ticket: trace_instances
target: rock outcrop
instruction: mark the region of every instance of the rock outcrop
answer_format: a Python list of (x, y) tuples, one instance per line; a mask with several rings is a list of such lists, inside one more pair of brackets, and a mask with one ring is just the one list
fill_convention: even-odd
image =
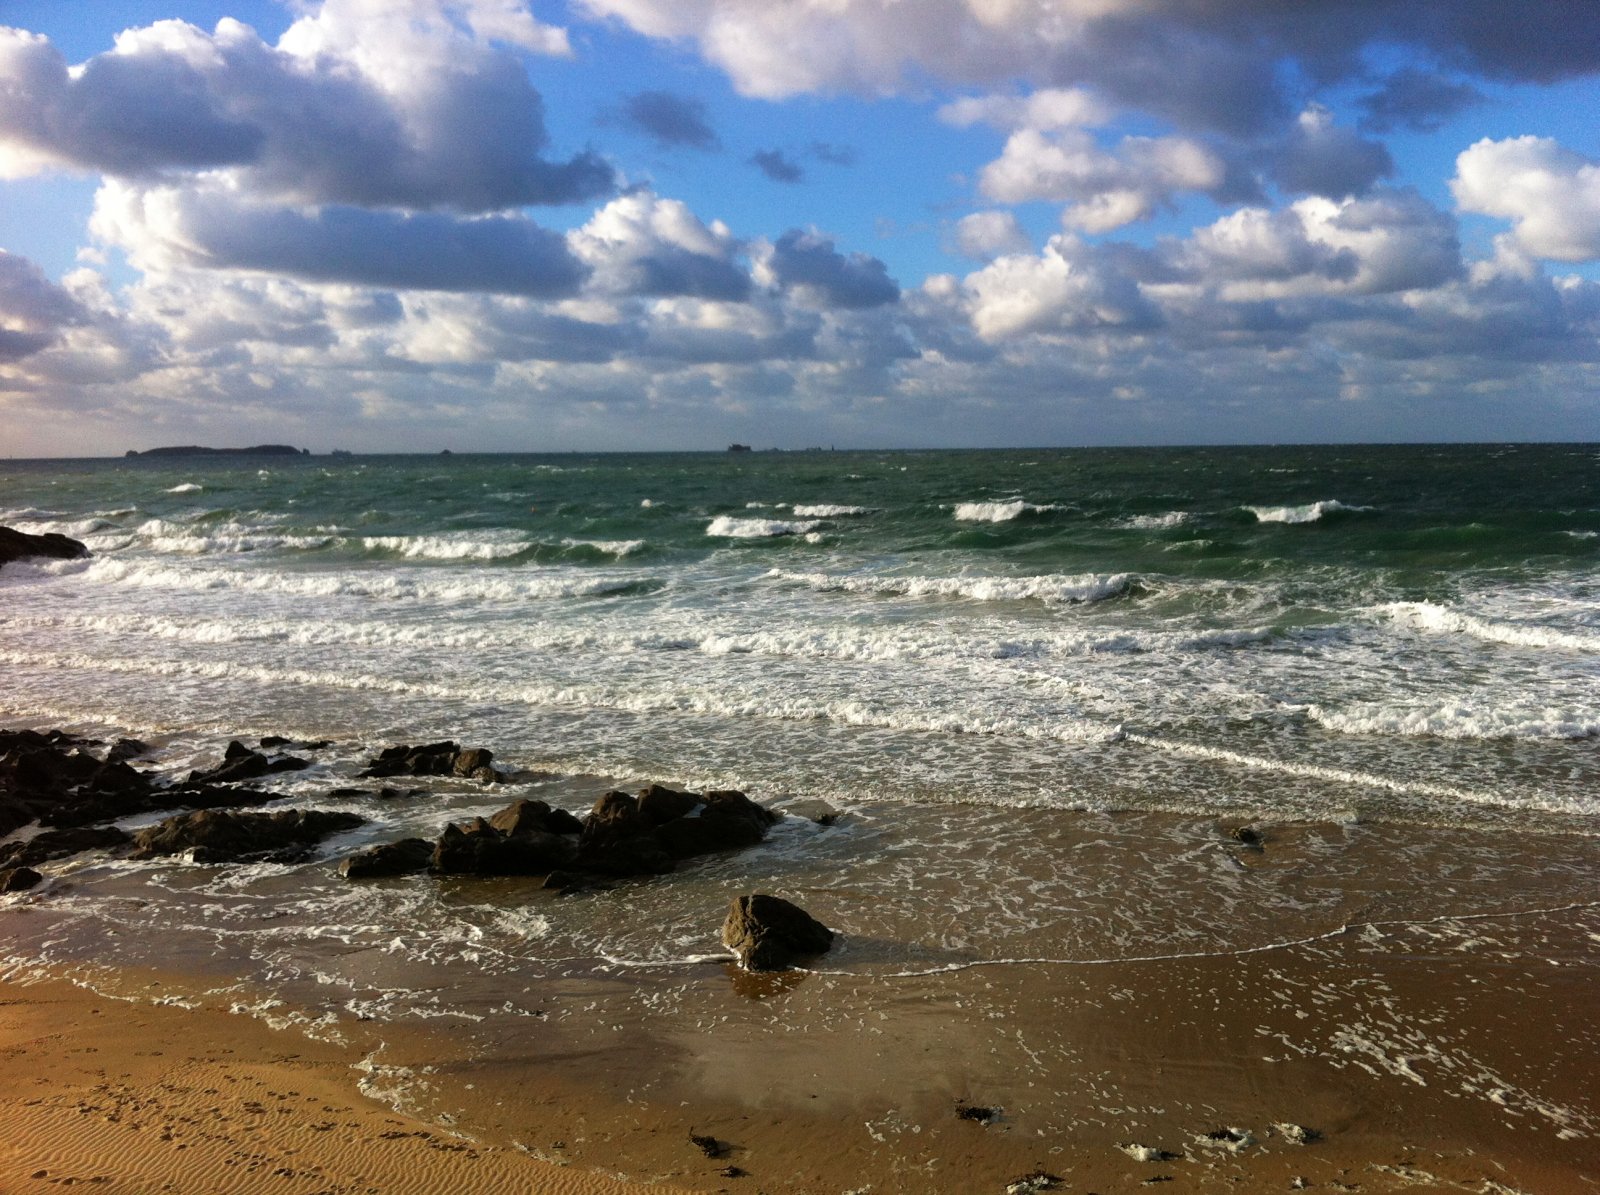
[(421, 746), (400, 745), (384, 749), (359, 776), (363, 778), (384, 778), (403, 775), (418, 776), (450, 776), (473, 779), (488, 783), (503, 781), (504, 776), (492, 766), (492, 752), (484, 748), (471, 748), (464, 750), (455, 742), (445, 741)]
[(133, 858), (150, 858), (192, 851), (195, 863), (212, 863), (251, 860), (293, 862), (303, 858), (315, 844), (330, 835), (365, 824), (363, 817), (347, 812), (291, 809), (268, 812), (240, 812), (214, 809), (176, 815), (135, 834)]
[(310, 766), (310, 760), (288, 755), (279, 755), (271, 757), (249, 748), (235, 739), (228, 744), (221, 764), (212, 769), (191, 771), (187, 781), (188, 785), (206, 785), (242, 782), (275, 773), (302, 770)]
[(752, 971), (772, 971), (788, 969), (800, 960), (817, 956), (831, 949), (834, 933), (792, 902), (767, 894), (752, 894), (733, 898), (721, 932), (722, 943), (735, 953), (743, 967)]
[(349, 879), (362, 879), (388, 877), (417, 873), (428, 870), (434, 851), (434, 842), (414, 837), (395, 842), (374, 846), (348, 857), (341, 862), (339, 869), (341, 875)]
[(58, 533), (29, 534), (7, 527), (0, 527), (0, 566), (18, 560), (35, 557), (62, 559), (74, 559), (90, 556), (89, 550), (82, 542)]

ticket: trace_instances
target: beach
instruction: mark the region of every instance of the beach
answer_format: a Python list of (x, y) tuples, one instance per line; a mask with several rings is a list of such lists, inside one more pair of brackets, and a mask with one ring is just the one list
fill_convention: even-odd
[[(1600, 514), (1592, 505), (1593, 446), (9, 462), (0, 480), (0, 525), (80, 539), (86, 559), (19, 560), (0, 568), (0, 727), (78, 736), (59, 740), (84, 837), (38, 855), (39, 883), (0, 896), (7, 1190), (52, 1190), (69, 1179), (124, 1191), (660, 1190), (843, 1193), (1173, 1189), (1590, 1191), (1600, 1179)], [(538, 802), (567, 844), (543, 842), (564, 864), (580, 857), (578, 828), (607, 792), (738, 790), (760, 829), (632, 866), (590, 861), (561, 885), (530, 864), (460, 870), (440, 864), (439, 844)], [(765, 892), (796, 903), (837, 935), (794, 970), (740, 970), (719, 936), (731, 898)], [(320, 818), (293, 851), (138, 846), (185, 810), (203, 805), (256, 819)], [(340, 873), (351, 857), (388, 843), (421, 842), (418, 871), (351, 880)], [(51, 830), (55, 788), (32, 790), (0, 848), (19, 857)], [(42, 774), (4, 759), (7, 784)], [(691, 822), (710, 796), (676, 797)]]

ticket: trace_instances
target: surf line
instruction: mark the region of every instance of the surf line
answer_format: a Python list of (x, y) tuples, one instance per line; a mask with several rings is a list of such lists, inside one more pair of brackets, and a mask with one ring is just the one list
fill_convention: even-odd
[[(868, 971), (796, 967), (792, 970), (810, 975), (870, 979), (924, 977), (986, 967), (1036, 966), (1086, 967), (1238, 957), (1289, 950), (1332, 940), (1367, 929), (1410, 928), (1450, 923), (1516, 919), (1578, 911), (1600, 909), (1600, 900), (1534, 909), (1442, 915), (1432, 918), (1353, 921), (1319, 934), (1234, 949), (1082, 959), (1034, 957), (965, 960), (922, 969), (898, 971)], [(595, 960), (604, 969), (663, 969), (729, 962), (731, 954), (694, 954), (673, 960), (623, 959), (600, 956)]]

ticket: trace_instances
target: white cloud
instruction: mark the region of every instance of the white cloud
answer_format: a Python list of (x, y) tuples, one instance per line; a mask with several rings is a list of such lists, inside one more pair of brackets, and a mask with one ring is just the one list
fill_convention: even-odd
[(1546, 138), (1526, 136), (1499, 141), (1482, 139), (1460, 154), (1451, 188), (1461, 209), (1512, 220), (1514, 245), (1533, 257), (1572, 262), (1600, 259), (1600, 165)]
[(1227, 167), (1219, 155), (1197, 141), (1180, 137), (1124, 137), (1112, 151), (1102, 148), (1093, 135), (1075, 128), (1050, 135), (1026, 127), (1010, 135), (1000, 158), (982, 168), (979, 190), (994, 202), (1013, 204), (1044, 200), (1068, 203), (1062, 216), (1063, 224), (1099, 234), (1151, 216), (1183, 191), (1215, 191), (1227, 181)]
[(956, 127), (966, 127), (981, 123), (1008, 130), (1027, 128), (1046, 131), (1074, 127), (1094, 127), (1107, 124), (1112, 115), (1110, 109), (1085, 89), (1043, 88), (1025, 96), (999, 95), (964, 97), (946, 104), (938, 110), (939, 119)]
[(1076, 238), (1062, 235), (1051, 238), (1039, 256), (1015, 254), (1002, 257), (965, 279), (973, 327), (986, 342), (1032, 333), (1057, 333), (1109, 328), (1130, 330), (1151, 327), (1160, 321), (1156, 310), (1145, 300), (1137, 285)]
[(595, 212), (589, 221), (569, 238), (575, 254), (595, 272), (591, 288), (600, 294), (685, 295), (724, 300), (741, 300), (748, 296), (751, 284), (747, 270), (735, 259), (741, 247), (722, 222), (703, 223), (684, 203), (642, 191), (617, 198)]
[(1012, 212), (997, 210), (989, 210), (971, 213), (957, 222), (955, 230), (956, 247), (963, 255), (980, 260), (987, 260), (1002, 255), (1028, 252), (1032, 247), (1032, 242)]

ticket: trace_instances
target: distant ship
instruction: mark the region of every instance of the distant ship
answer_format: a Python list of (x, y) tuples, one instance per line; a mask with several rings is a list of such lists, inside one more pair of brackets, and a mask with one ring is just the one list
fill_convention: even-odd
[(352, 451), (341, 449), (333, 449), (330, 454), (332, 457), (341, 458), (347, 458), (353, 455)]
[(752, 451), (751, 446), (739, 443), (731, 443), (727, 450), (730, 453), (748, 453)]

